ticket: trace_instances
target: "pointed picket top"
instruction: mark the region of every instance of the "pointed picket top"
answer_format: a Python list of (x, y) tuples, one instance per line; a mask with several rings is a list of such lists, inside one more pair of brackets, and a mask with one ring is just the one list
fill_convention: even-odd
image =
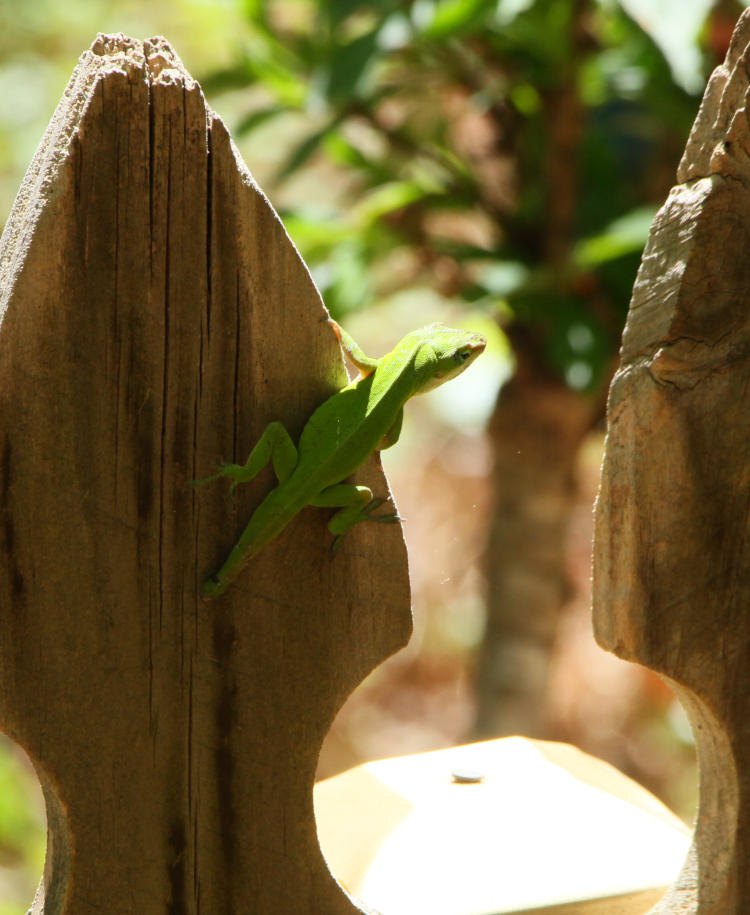
[[(311, 791), (318, 751), (337, 709), (371, 669), (404, 644), (411, 630), (405, 548), (396, 525), (358, 525), (333, 557), (324, 512), (308, 509), (246, 569), (220, 601), (200, 602), (199, 584), (222, 560), (272, 479), (263, 475), (231, 499), (226, 486), (190, 487), (220, 462), (243, 460), (268, 421), (281, 419), (296, 437), (311, 410), (345, 380), (341, 355), (308, 272), (268, 202), (243, 165), (224, 126), (166, 41), (100, 35), (81, 59), (27, 174), (3, 236), (0, 255), (0, 481), (3, 493), (0, 586), (0, 727), (27, 750), (40, 776), (47, 803), (49, 842), (43, 889), (34, 913), (138, 912), (351, 915), (358, 910), (330, 875), (317, 845)], [(381, 495), (388, 491), (375, 459), (361, 473)]]
[(609, 427), (596, 520), (594, 571), (594, 618), (597, 637), (604, 647), (663, 674), (673, 686), (692, 721), (700, 768), (700, 805), (693, 845), (680, 879), (654, 913), (745, 913), (750, 895), (750, 807), (750, 744), (747, 739), (747, 711), (750, 700), (750, 542), (748, 535), (750, 492), (750, 416), (747, 393), (750, 382), (748, 295), (750, 288), (750, 132), (746, 104), (750, 66), (750, 10), (741, 16), (725, 64), (712, 75), (681, 165), (678, 183), (655, 219), (635, 286), (623, 339), (622, 363), (611, 388), (608, 410)]

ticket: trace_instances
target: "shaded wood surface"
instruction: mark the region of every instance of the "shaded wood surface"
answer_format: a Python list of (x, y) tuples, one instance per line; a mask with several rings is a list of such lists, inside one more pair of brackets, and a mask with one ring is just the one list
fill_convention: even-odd
[(750, 380), (750, 129), (748, 118), (750, 55), (750, 12), (739, 21), (726, 61), (713, 73), (678, 172), (678, 182), (655, 220), (636, 283), (623, 339), (622, 362), (610, 392), (608, 439), (596, 519), (594, 575), (595, 634), (604, 647), (661, 673), (671, 682), (690, 717), (697, 743), (700, 772), (700, 804), (693, 845), (680, 878), (654, 913), (747, 913), (750, 897), (750, 735), (747, 730), (750, 701), (750, 412), (747, 405)]
[[(411, 626), (405, 549), (397, 527), (358, 525), (332, 558), (325, 512), (308, 509), (249, 566), (221, 600), (205, 604), (196, 597), (201, 580), (216, 569), (273, 479), (269, 472), (241, 489), (234, 503), (221, 482), (197, 491), (188, 484), (222, 461), (242, 461), (268, 421), (281, 419), (295, 438), (312, 409), (345, 380), (341, 356), (313, 283), (275, 214), (237, 156), (226, 130), (164, 39), (141, 42), (120, 36), (100, 36), (82, 57), (25, 179), (2, 241), (0, 256), (0, 483), (3, 495), (0, 531), (0, 726), (28, 752), (40, 776), (47, 804), (50, 842), (43, 886), (34, 913), (220, 913), (352, 915), (357, 910), (330, 876), (317, 845), (311, 790), (319, 747), (339, 706), (368, 672), (407, 640)], [(361, 474), (382, 495), (387, 483), (374, 460)]]

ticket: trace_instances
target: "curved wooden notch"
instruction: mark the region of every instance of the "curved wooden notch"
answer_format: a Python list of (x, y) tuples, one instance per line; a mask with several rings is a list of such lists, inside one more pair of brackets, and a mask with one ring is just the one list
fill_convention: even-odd
[[(221, 562), (272, 480), (266, 475), (242, 488), (235, 502), (221, 482), (196, 492), (189, 481), (208, 475), (219, 461), (243, 461), (268, 421), (280, 418), (295, 436), (314, 407), (345, 381), (341, 354), (310, 276), (275, 214), (233, 149), (226, 130), (166, 41), (100, 35), (83, 56), (26, 177), (3, 238), (0, 256), (0, 485), (3, 491), (0, 584), (0, 726), (30, 753), (48, 800), (49, 846), (43, 888), (33, 910), (51, 915), (93, 913), (221, 913), (351, 915), (358, 910), (332, 878), (318, 849), (311, 791), (319, 748), (339, 706), (370, 670), (406, 642), (411, 628), (405, 551), (398, 527), (358, 525), (334, 557), (323, 511), (307, 510), (249, 566), (223, 598), (207, 605), (198, 598), (199, 583)], [(378, 464), (372, 461), (362, 474), (378, 493), (388, 491)]]
[(700, 772), (700, 805), (693, 846), (680, 879), (654, 913), (746, 913), (750, 896), (750, 744), (747, 724), (750, 701), (750, 414), (747, 403), (750, 378), (750, 131), (747, 101), (750, 96), (750, 13), (746, 12), (738, 23), (726, 61), (712, 75), (678, 173), (679, 182), (655, 219), (636, 283), (623, 339), (622, 362), (610, 392), (609, 428), (596, 521), (594, 572), (595, 634), (604, 647), (661, 673), (670, 681), (690, 716), (696, 738)]

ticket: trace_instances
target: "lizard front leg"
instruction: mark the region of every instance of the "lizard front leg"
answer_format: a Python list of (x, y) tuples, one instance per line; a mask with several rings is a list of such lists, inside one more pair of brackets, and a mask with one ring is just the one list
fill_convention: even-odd
[(374, 372), (378, 365), (379, 360), (367, 356), (349, 334), (336, 322), (329, 318), (328, 322), (332, 327), (337, 338), (349, 362), (360, 371), (363, 378)]
[(297, 449), (283, 424), (279, 422), (272, 422), (267, 426), (262, 435), (250, 453), (244, 465), (232, 464), (223, 464), (217, 473), (204, 479), (196, 481), (194, 485), (200, 485), (225, 476), (232, 480), (231, 492), (240, 484), (251, 480), (271, 461), (278, 482), (283, 483), (288, 479), (296, 466), (298, 458)]
[(340, 483), (326, 488), (311, 499), (309, 504), (316, 507), (334, 507), (339, 509), (329, 521), (328, 528), (336, 537), (333, 544), (333, 550), (337, 549), (346, 533), (353, 525), (362, 521), (393, 523), (401, 520), (397, 513), (373, 517), (371, 513), (381, 505), (385, 500), (381, 498), (373, 498), (372, 490), (364, 485)]

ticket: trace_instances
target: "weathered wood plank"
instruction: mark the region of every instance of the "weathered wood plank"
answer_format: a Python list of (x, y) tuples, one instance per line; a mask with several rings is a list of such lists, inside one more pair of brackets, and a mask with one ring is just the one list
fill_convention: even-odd
[[(269, 474), (242, 488), (235, 503), (220, 483), (197, 491), (188, 484), (223, 460), (243, 460), (268, 421), (281, 418), (295, 436), (312, 409), (345, 379), (341, 357), (314, 285), (285, 231), (233, 148), (226, 130), (164, 39), (141, 42), (121, 36), (100, 36), (82, 57), (26, 177), (4, 235), (0, 255), (0, 485), (3, 491), (0, 578), (0, 726), (27, 750), (40, 776), (49, 809), (49, 849), (39, 913), (222, 913), (351, 915), (356, 909), (330, 876), (317, 846), (311, 790), (319, 747), (341, 703), (369, 671), (405, 642), (411, 629), (404, 543), (397, 527), (359, 525), (333, 558), (324, 512), (307, 510), (249, 567), (221, 600), (205, 604), (197, 598), (199, 584), (221, 561), (272, 479)], [(387, 483), (374, 460), (362, 473), (382, 493)]]
[(750, 744), (747, 725), (750, 700), (750, 417), (747, 394), (750, 383), (750, 157), (748, 110), (750, 55), (750, 13), (744, 13), (737, 27), (726, 62), (712, 76), (679, 170), (679, 181), (655, 220), (635, 287), (622, 345), (622, 363), (610, 391), (609, 427), (596, 522), (594, 569), (594, 615), (597, 638), (605, 648), (660, 672), (671, 682), (692, 720), (700, 766), (700, 806), (693, 846), (679, 881), (656, 910), (661, 913), (745, 913), (750, 899)]

